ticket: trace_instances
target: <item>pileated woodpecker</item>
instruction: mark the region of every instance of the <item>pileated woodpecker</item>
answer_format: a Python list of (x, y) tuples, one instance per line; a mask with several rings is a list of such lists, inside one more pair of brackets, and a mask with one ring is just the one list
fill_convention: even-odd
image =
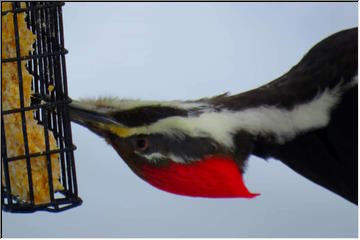
[(111, 98), (85, 99), (72, 102), (69, 107), (71, 120), (86, 127), (103, 138), (112, 145), (134, 173), (155, 187), (172, 193), (191, 196), (212, 197), (244, 197), (251, 198), (257, 195), (246, 188), (242, 178), (247, 159), (251, 153), (265, 159), (272, 157), (279, 160), (303, 176), (352, 202), (357, 204), (357, 88), (358, 63), (357, 27), (339, 32), (325, 39), (316, 45), (305, 55), (301, 61), (282, 76), (264, 86), (236, 95), (223, 94), (218, 96), (190, 101), (146, 101)]

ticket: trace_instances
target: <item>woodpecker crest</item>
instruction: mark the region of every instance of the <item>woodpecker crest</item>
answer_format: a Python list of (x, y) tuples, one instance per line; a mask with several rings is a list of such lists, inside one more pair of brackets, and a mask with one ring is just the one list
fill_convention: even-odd
[[(318, 44), (295, 66), (287, 73), (279, 78), (259, 88), (235, 95), (223, 94), (218, 96), (191, 101), (146, 101), (111, 98), (85, 99), (70, 103), (70, 114), (71, 120), (88, 128), (105, 139), (112, 146), (135, 173), (150, 184), (165, 191), (183, 195), (207, 197), (241, 197), (252, 198), (259, 194), (250, 192), (245, 186), (242, 175), (249, 155), (254, 154), (264, 158), (275, 157), (310, 179), (352, 201), (357, 203), (357, 194), (353, 183), (354, 173), (349, 174), (336, 164), (344, 160), (353, 172), (355, 148), (342, 147), (347, 140), (355, 141), (352, 125), (356, 124), (352, 120), (357, 118), (354, 99), (357, 95), (357, 29), (351, 29), (333, 35)], [(337, 184), (332, 177), (339, 174), (343, 176)], [(346, 118), (351, 120), (350, 128), (343, 122)], [(336, 136), (333, 129), (342, 129)], [(347, 151), (343, 160), (339, 155)], [(309, 149), (319, 143), (318, 149)]]

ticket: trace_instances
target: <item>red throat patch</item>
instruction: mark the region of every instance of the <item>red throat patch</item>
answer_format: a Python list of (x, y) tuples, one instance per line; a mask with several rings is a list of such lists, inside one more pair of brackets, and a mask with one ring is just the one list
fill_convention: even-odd
[(237, 197), (252, 198), (260, 194), (257, 193), (250, 193), (243, 181), (242, 175), (237, 165), (233, 159), (227, 156), (209, 156), (204, 159), (188, 164), (183, 164), (170, 161), (169, 165), (162, 167), (158, 167), (150, 165), (144, 165), (142, 170), (144, 179), (152, 185), (162, 190), (172, 193), (189, 196), (220, 198), (228, 198)]

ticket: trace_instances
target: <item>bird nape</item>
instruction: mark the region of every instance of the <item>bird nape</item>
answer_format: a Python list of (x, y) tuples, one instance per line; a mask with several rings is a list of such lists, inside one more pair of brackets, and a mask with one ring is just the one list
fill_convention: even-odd
[(272, 157), (279, 160), (303, 176), (350, 201), (357, 205), (357, 110), (357, 84), (358, 64), (357, 27), (336, 33), (318, 43), (304, 56), (300, 62), (279, 78), (259, 88), (235, 95), (222, 94), (218, 96), (191, 101), (143, 101), (112, 98), (85, 99), (72, 102), (69, 107), (71, 120), (86, 127), (106, 140), (137, 175), (155, 187), (170, 192), (183, 195), (206, 197), (255, 197), (258, 193), (251, 193), (246, 187), (243, 180), (246, 162), (250, 154), (256, 155), (265, 159)]

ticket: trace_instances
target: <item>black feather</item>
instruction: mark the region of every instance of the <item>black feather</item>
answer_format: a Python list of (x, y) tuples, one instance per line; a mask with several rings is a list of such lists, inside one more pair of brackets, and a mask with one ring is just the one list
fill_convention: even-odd
[(161, 106), (143, 106), (145, 107), (140, 107), (128, 110), (120, 111), (115, 112), (111, 113), (111, 117), (118, 122), (123, 124), (129, 127), (134, 127), (148, 125), (162, 119), (173, 116), (187, 116), (188, 112), (185, 110), (171, 107)]
[[(357, 84), (342, 94), (340, 103), (332, 109), (329, 124), (325, 127), (300, 134), (294, 139), (283, 144), (276, 143), (272, 138), (254, 136), (254, 154), (264, 158), (273, 157), (279, 160), (303, 176), (356, 204), (358, 200), (358, 178), (357, 139), (358, 119), (357, 115), (358, 107), (358, 91)], [(358, 73), (358, 62), (357, 27), (337, 33), (322, 41), (318, 44), (294, 67), (287, 73), (278, 79), (260, 88), (241, 94), (221, 99), (217, 98), (214, 102), (230, 109), (242, 109), (254, 106), (271, 105), (290, 109), (299, 104), (313, 99), (316, 94), (327, 88), (332, 88), (340, 83), (349, 83)]]

